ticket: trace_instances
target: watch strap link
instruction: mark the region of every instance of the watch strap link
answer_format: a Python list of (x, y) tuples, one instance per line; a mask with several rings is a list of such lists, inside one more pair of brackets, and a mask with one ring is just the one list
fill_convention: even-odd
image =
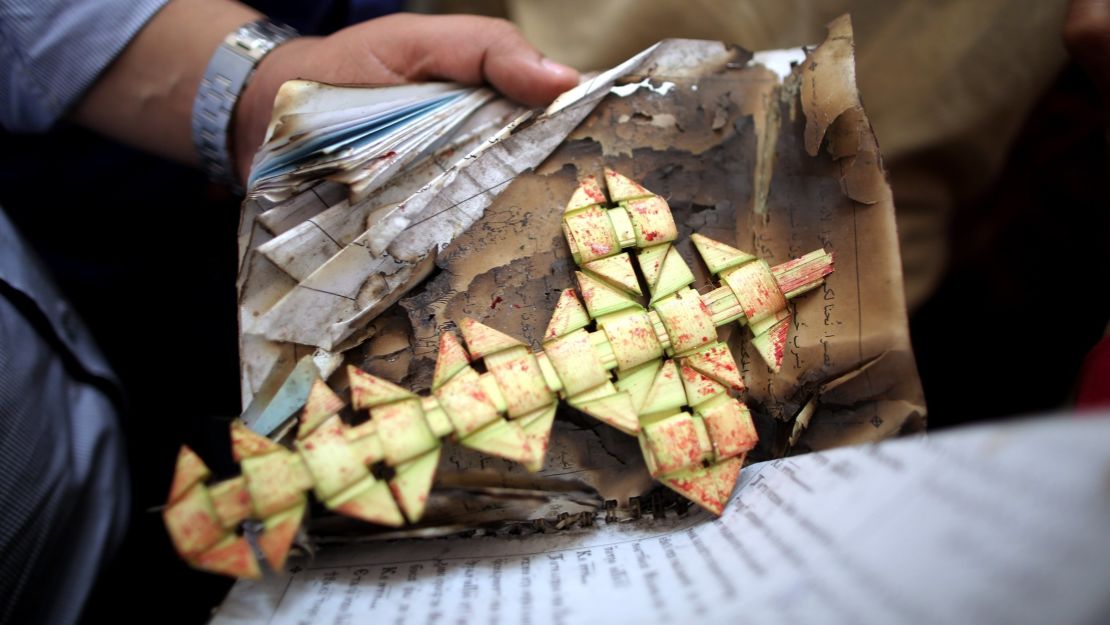
[(297, 36), (296, 29), (264, 18), (240, 27), (226, 37), (211, 58), (199, 87), (192, 113), (192, 137), (203, 169), (212, 180), (235, 186), (237, 181), (231, 158), (229, 126), (238, 99), (259, 61), (282, 42)]

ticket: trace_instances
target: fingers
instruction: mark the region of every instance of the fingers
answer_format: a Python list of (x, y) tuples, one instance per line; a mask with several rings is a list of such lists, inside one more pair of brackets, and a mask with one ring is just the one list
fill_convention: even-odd
[(300, 78), (338, 84), (389, 84), (406, 81), (447, 80), (470, 84), (489, 83), (506, 96), (527, 105), (543, 105), (577, 84), (578, 74), (575, 70), (549, 61), (524, 39), (516, 27), (504, 20), (475, 16), (434, 16), (399, 14), (368, 21), (345, 29), (325, 38), (302, 37), (280, 46), (264, 58), (246, 88), (237, 108), (234, 141), (239, 170), (246, 173), (255, 149), (260, 145), (271, 114), (274, 95), (285, 80)]
[(1072, 0), (1069, 5), (1064, 27), (1064, 41), (1072, 55), (1091, 73), (1096, 82), (1101, 88), (1110, 90), (1110, 0)]
[(445, 79), (470, 84), (489, 83), (508, 97), (528, 105), (547, 104), (558, 94), (578, 84), (578, 73), (574, 70), (544, 58), (541, 53), (525, 40), (516, 27), (504, 20), (474, 16), (431, 16), (399, 15), (375, 20), (376, 26), (389, 31), (388, 42), (379, 40), (379, 45), (369, 42), (376, 56), (387, 66), (411, 80)]

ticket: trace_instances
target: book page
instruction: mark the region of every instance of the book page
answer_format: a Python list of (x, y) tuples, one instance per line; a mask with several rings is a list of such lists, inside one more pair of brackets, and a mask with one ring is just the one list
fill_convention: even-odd
[(258, 582), (239, 581), (212, 621), (218, 625), (256, 623), (279, 625), (371, 622), (404, 625), (431, 623), (646, 623), (719, 622), (763, 618), (785, 623), (1097, 623), (1110, 619), (1110, 427), (1110, 414), (1084, 417), (1063, 416), (907, 438), (760, 463), (744, 469), (741, 483), (721, 518), (695, 511), (684, 516), (606, 524), (599, 516), (596, 527), (522, 536), (500, 535), (387, 542), (321, 550), (314, 559), (292, 559), (287, 573)]

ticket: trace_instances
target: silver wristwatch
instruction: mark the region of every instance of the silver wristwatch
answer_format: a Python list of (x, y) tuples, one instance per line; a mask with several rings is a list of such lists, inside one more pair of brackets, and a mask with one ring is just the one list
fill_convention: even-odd
[(192, 113), (192, 136), (202, 167), (212, 180), (236, 186), (237, 180), (231, 160), (229, 126), (237, 101), (258, 62), (278, 45), (298, 34), (295, 29), (264, 18), (242, 26), (227, 36), (212, 56), (198, 90)]

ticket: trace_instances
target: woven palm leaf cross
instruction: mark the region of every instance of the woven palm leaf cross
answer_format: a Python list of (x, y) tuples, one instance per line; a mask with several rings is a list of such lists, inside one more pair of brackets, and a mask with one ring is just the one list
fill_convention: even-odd
[[(369, 419), (352, 427), (337, 414), (346, 405), (322, 379), (316, 379), (300, 413), (297, 435), (291, 449), (256, 433), (237, 420), (231, 427), (233, 453), (242, 470), (241, 476), (209, 485), (210, 471), (188, 446), (180, 450), (164, 519), (178, 554), (198, 569), (239, 577), (260, 577), (262, 565), (240, 527), (246, 519), (262, 523), (254, 545), (269, 566), (280, 571), (308, 508), (307, 491), (334, 512), (393, 528), (421, 520), (445, 438), (481, 452), (520, 463), (531, 472), (542, 469), (559, 400), (638, 439), (646, 466), (654, 478), (714, 514), (720, 514), (733, 490), (746, 455), (759, 441), (747, 406), (737, 397), (745, 383), (728, 345), (717, 341), (717, 327), (734, 322), (750, 327), (753, 345), (772, 371), (780, 369), (790, 323), (789, 300), (818, 287), (833, 269), (832, 255), (821, 249), (776, 266), (724, 244), (694, 233), (693, 242), (709, 270), (723, 284), (703, 295), (693, 289), (694, 275), (674, 246), (677, 230), (667, 202), (621, 174), (605, 170), (606, 193), (593, 175), (582, 180), (565, 209), (562, 228), (576, 264), (581, 300), (573, 288), (562, 291), (537, 354), (523, 342), (469, 318), (458, 323), (464, 342), (451, 332), (441, 333), (431, 392), (423, 397), (353, 367), (347, 368), (353, 410), (369, 412)], [(373, 466), (389, 466), (388, 478), (374, 476)]]

